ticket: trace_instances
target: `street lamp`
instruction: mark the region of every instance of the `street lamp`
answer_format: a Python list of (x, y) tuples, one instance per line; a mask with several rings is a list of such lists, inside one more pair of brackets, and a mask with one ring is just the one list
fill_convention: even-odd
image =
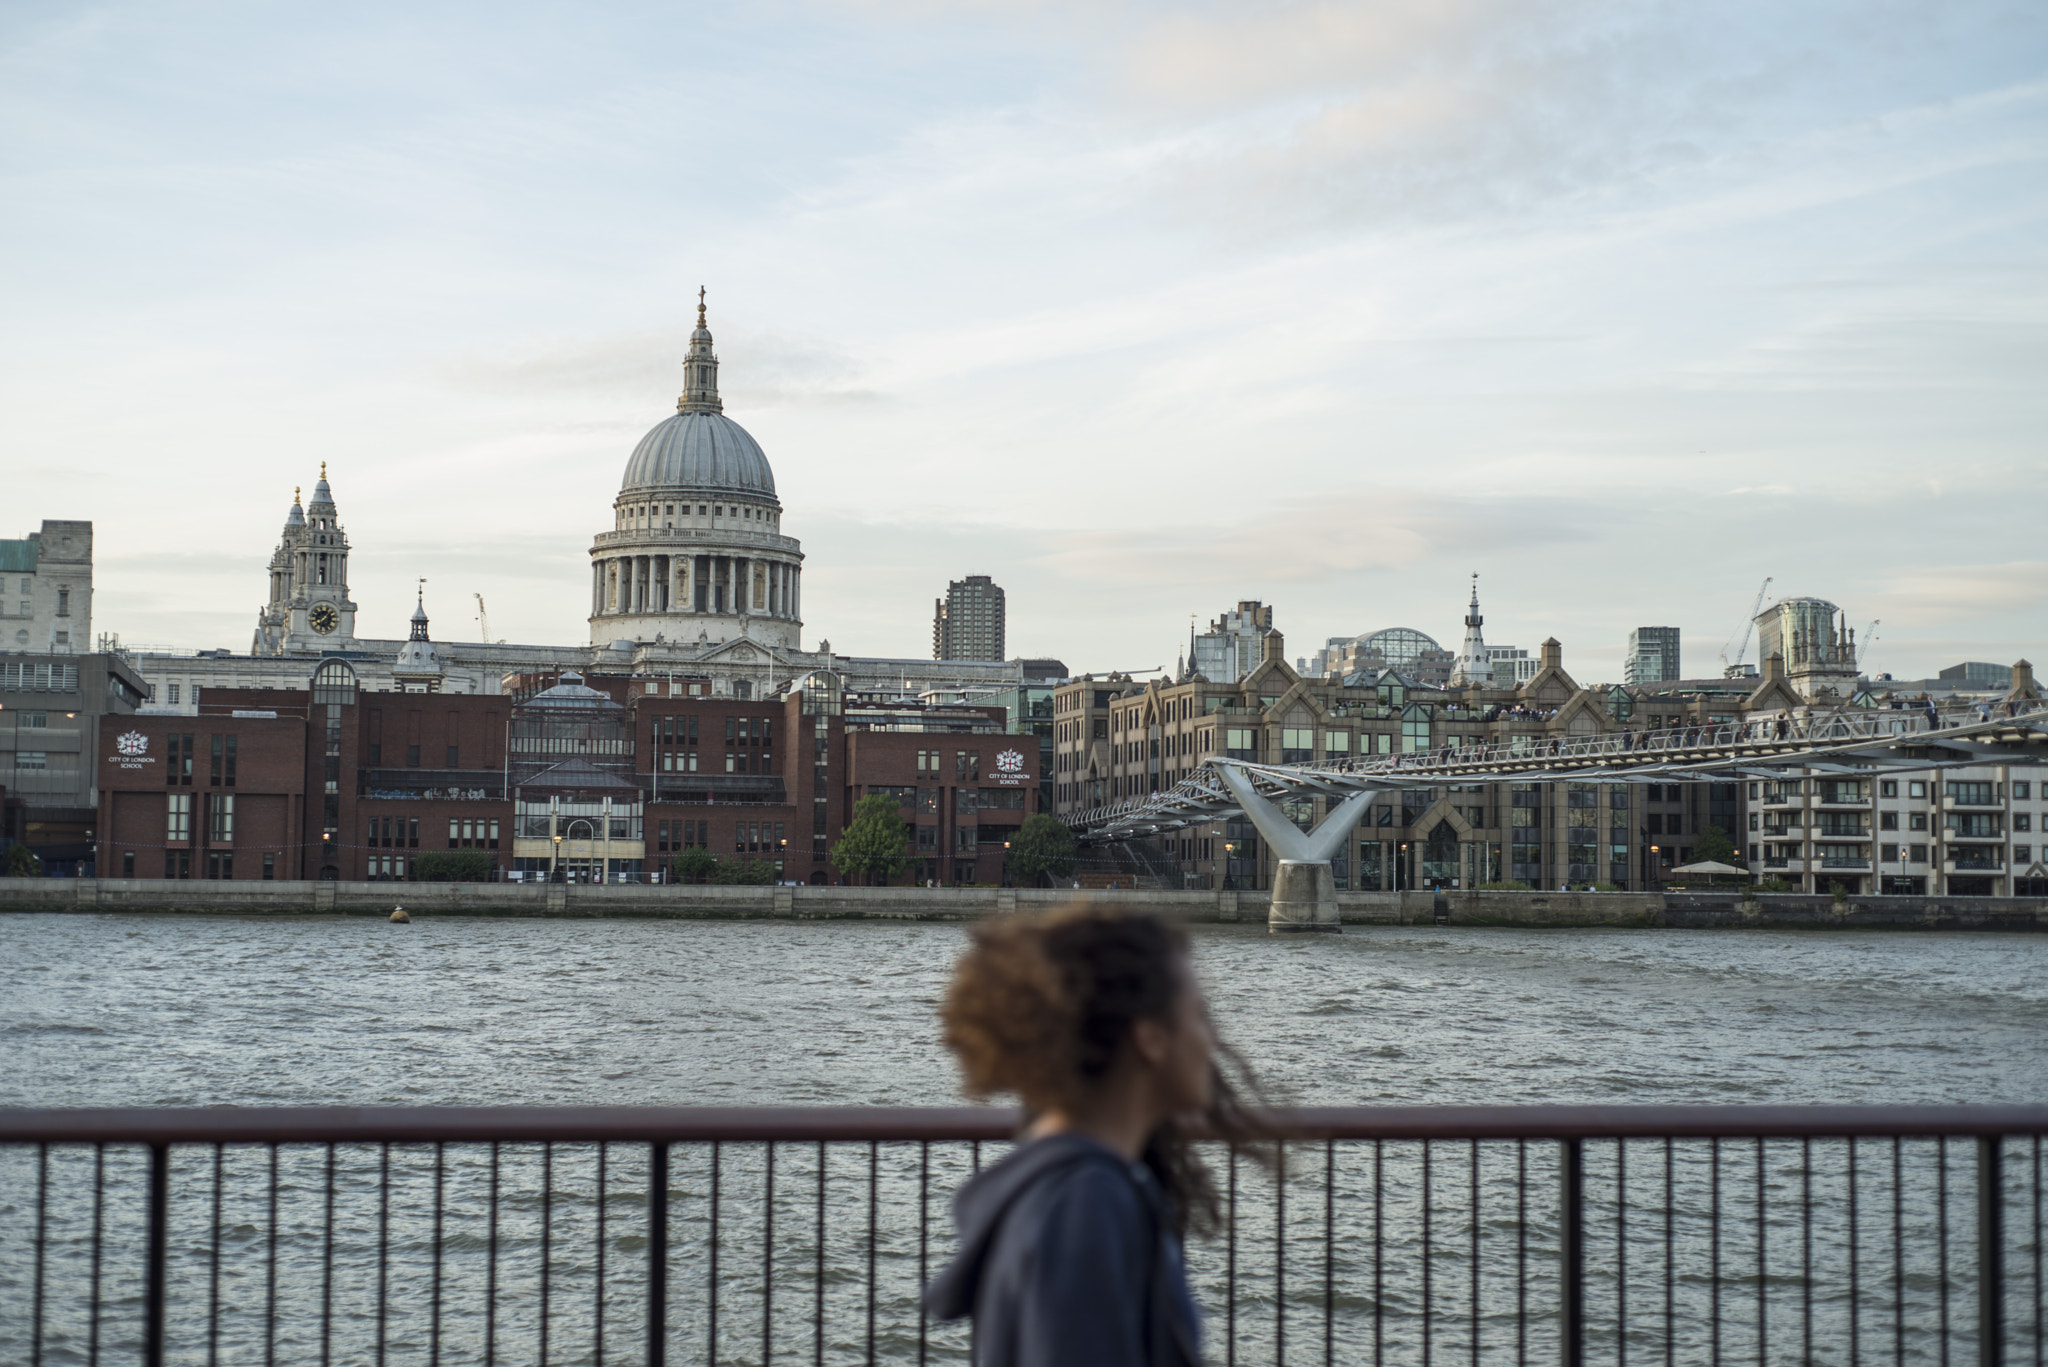
[(554, 853), (550, 881), (558, 881), (561, 875), (561, 849), (563, 836), (558, 832), (553, 835)]

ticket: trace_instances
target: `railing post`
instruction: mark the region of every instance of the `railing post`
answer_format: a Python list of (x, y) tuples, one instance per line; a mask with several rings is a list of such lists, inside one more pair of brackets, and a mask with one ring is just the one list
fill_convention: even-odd
[(2002, 1359), (2004, 1278), (2003, 1269), (2002, 1191), (2000, 1137), (1996, 1135), (1980, 1135), (1978, 1141), (1978, 1215), (1977, 1228), (1980, 1367), (2000, 1367)]
[(168, 1179), (168, 1144), (150, 1144), (145, 1289), (143, 1360), (145, 1367), (163, 1367), (165, 1340)]
[(1560, 1141), (1561, 1194), (1560, 1345), (1562, 1367), (1582, 1367), (1584, 1355), (1584, 1185), (1582, 1140), (1575, 1138)]
[(668, 1175), (669, 1145), (665, 1140), (650, 1144), (648, 1201), (647, 1344), (647, 1367), (661, 1367), (665, 1362), (666, 1334), (666, 1281), (668, 1246)]

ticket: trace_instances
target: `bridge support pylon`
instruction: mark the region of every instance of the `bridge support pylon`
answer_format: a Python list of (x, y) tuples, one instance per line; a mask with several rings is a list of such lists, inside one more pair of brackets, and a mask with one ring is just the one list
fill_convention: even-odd
[(1328, 813), (1313, 831), (1303, 831), (1272, 802), (1258, 794), (1247, 777), (1232, 763), (1212, 761), (1225, 784), (1278, 859), (1273, 880), (1268, 922), (1269, 933), (1339, 933), (1341, 922), (1331, 861), (1360, 822), (1377, 792), (1370, 790), (1356, 791)]

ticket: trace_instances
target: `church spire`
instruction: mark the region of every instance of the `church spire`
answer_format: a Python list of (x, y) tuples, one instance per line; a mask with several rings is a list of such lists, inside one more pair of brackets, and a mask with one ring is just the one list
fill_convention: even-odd
[(717, 361), (706, 319), (705, 289), (701, 285), (697, 324), (692, 333), (685, 362), (686, 380), (685, 389), (676, 406), (679, 412), (723, 412), (717, 388)]
[(1464, 640), (1450, 679), (1451, 686), (1491, 686), (1493, 682), (1492, 666), (1483, 639), (1482, 628), (1484, 619), (1481, 613), (1477, 596), (1477, 572), (1472, 575), (1471, 597), (1467, 613), (1463, 619), (1465, 628)]

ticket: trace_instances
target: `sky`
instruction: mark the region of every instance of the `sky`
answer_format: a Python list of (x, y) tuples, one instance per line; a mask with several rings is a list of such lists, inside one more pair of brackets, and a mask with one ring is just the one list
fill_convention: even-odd
[(1181, 5), (883, 0), (742, 5), (16, 4), (0, 23), (0, 537), (61, 517), (96, 523), (95, 628), (133, 644), (246, 650), (292, 490), (328, 471), (350, 543), (359, 634), (402, 638), (420, 577), (438, 640), (478, 639), (478, 593), (494, 640), (587, 641), (588, 557), (639, 435), (672, 412), (698, 287), (707, 288), (726, 412), (763, 443), (805, 560), (803, 645), (862, 655), (928, 656), (932, 602), (950, 579), (987, 572), (1007, 589), (1009, 650), (1097, 672), (1172, 667), (1189, 629), (1249, 598), (1273, 604), (1291, 657), (1377, 627), (1414, 626), (1455, 649), (1474, 572), (1494, 645), (1558, 640), (1580, 682), (1616, 681), (1631, 627), (1679, 625), (1689, 675), (1718, 675), (1757, 594), (1824, 596), (1846, 609), (1872, 670), (1915, 679), (1962, 660), (2043, 659), (2048, 618), (2048, 7), (2035, 3), (1595, 3), (1487, 0)]

